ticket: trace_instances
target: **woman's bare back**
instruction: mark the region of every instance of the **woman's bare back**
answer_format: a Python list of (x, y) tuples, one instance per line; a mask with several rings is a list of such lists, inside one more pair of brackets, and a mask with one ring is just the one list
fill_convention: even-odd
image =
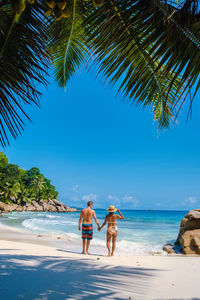
[(116, 222), (117, 218), (117, 215), (113, 214), (111, 215), (109, 214), (105, 217), (107, 217), (108, 227), (111, 226), (116, 226), (117, 224), (117, 220)]

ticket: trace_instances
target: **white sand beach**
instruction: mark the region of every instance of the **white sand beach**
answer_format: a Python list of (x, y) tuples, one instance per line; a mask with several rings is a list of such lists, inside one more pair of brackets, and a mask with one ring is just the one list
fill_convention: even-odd
[(0, 300), (31, 299), (95, 299), (146, 299), (179, 300), (183, 299), (192, 300), (200, 299), (199, 279), (200, 261), (199, 257), (195, 256), (190, 256), (155, 255), (133, 256), (117, 255), (111, 258), (101, 255), (94, 255), (86, 256), (79, 254), (79, 248), (77, 251), (67, 250), (67, 244), (65, 248), (46, 245), (33, 240), (28, 240), (18, 232), (7, 238), (5, 233), (6, 229), (4, 227), (4, 234), (0, 236)]

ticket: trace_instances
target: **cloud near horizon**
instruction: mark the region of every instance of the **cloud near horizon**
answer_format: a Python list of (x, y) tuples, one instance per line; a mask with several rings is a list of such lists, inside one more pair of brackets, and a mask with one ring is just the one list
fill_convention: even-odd
[(113, 205), (119, 208), (132, 209), (138, 207), (139, 202), (134, 196), (130, 195), (125, 195), (121, 197), (111, 194), (110, 194), (105, 197), (101, 197), (98, 195), (94, 193), (88, 193), (88, 194), (76, 196), (71, 195), (71, 200), (73, 201), (73, 205), (77, 207), (84, 207), (86, 206), (88, 201), (93, 201), (94, 203), (95, 208), (106, 208), (110, 205)]
[(87, 201), (96, 201), (98, 196), (99, 195), (91, 193), (83, 196), (82, 195), (82, 200), (89, 202)]
[(137, 207), (139, 203), (139, 201), (132, 196), (128, 195), (125, 195), (122, 199), (122, 203), (125, 204), (131, 205), (135, 207)]
[(182, 204), (183, 206), (196, 204), (197, 202), (197, 198), (194, 196), (190, 196), (182, 202)]
[(114, 195), (108, 195), (108, 197), (107, 198), (113, 202), (111, 203), (110, 204), (110, 205), (119, 206), (120, 206), (120, 201), (119, 197), (118, 197)]
[(91, 193), (81, 196), (77, 197), (79, 196), (72, 196), (71, 199), (73, 201), (73, 205), (77, 207), (84, 207), (86, 206), (88, 201), (95, 201), (93, 202), (98, 203), (97, 199), (98, 197), (98, 195), (96, 194)]
[(125, 195), (121, 198), (117, 197), (119, 196), (112, 195), (108, 195), (108, 199), (113, 201), (113, 203), (110, 203), (116, 206), (117, 208), (117, 206), (123, 208), (125, 205), (127, 209), (129, 209), (137, 207), (139, 203), (139, 201), (132, 196), (130, 195)]

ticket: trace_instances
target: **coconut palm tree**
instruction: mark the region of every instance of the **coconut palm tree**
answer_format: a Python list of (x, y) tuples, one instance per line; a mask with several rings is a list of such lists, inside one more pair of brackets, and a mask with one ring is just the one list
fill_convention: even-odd
[(14, 203), (12, 202), (16, 203), (18, 198), (18, 196), (21, 191), (19, 182), (16, 182), (12, 184), (8, 183), (5, 184), (2, 191), (1, 192), (1, 196), (4, 200), (4, 202), (9, 203)]
[(32, 181), (30, 184), (30, 187), (34, 190), (35, 190), (36, 195), (38, 196), (40, 192), (44, 189), (44, 185), (45, 183), (43, 178), (41, 177), (43, 176), (36, 176)]
[(24, 186), (25, 185), (20, 184), (20, 191), (18, 195), (17, 203), (20, 204), (28, 202), (31, 202), (32, 199), (28, 189)]
[(56, 199), (57, 197), (57, 192), (52, 187), (46, 186), (45, 187), (41, 192), (40, 199), (44, 200), (48, 200), (47, 201), (52, 199)]
[(189, 102), (190, 108), (200, 85), (199, 77), (200, 67), (199, 61), (200, 55), (200, 38), (199, 33), (200, 27), (199, 0), (172, 1), (168, 0), (90, 0), (86, 1), (80, 0), (37, 0), (34, 4), (34, 0), (1, 0), (0, 5), (0, 95), (1, 102), (0, 109), (0, 141), (4, 147), (9, 141), (8, 131), (15, 138), (23, 128), (24, 124), (19, 111), (25, 114), (23, 103), (38, 104), (39, 91), (34, 86), (39, 83), (46, 84), (46, 70), (48, 66), (53, 65), (54, 74), (59, 86), (66, 88), (67, 83), (76, 71), (84, 62), (101, 77), (105, 78), (105, 82), (117, 86), (118, 90), (130, 103), (134, 102), (153, 111), (154, 117), (160, 127), (168, 127), (171, 120), (175, 120), (185, 101)]

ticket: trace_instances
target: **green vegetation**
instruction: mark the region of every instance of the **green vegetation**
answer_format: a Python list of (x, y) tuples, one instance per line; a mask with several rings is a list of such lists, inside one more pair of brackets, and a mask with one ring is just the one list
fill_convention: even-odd
[(57, 199), (58, 193), (53, 185), (51, 185), (50, 181), (41, 174), (39, 169), (34, 167), (27, 171), (20, 168), (16, 165), (8, 163), (7, 157), (0, 151), (0, 201), (7, 203), (25, 204), (27, 202), (43, 200)]
[(24, 111), (24, 103), (39, 105), (39, 86), (47, 84), (48, 67), (53, 66), (54, 74), (59, 86), (65, 88), (69, 80), (82, 64), (91, 65), (88, 69), (97, 72), (97, 76), (104, 77), (106, 83), (117, 87), (119, 93), (126, 97), (130, 103), (134, 102), (146, 108), (151, 109), (159, 127), (168, 127), (171, 121), (176, 119), (180, 110), (187, 101), (190, 112), (194, 98), (200, 86), (200, 21), (200, 6), (197, 0), (102, 0), (0, 0), (0, 98), (1, 102), (0, 111), (1, 118), (0, 131), (0, 142), (4, 146), (9, 143), (8, 131), (15, 139), (23, 129), (24, 125), (20, 112), (28, 117)]

